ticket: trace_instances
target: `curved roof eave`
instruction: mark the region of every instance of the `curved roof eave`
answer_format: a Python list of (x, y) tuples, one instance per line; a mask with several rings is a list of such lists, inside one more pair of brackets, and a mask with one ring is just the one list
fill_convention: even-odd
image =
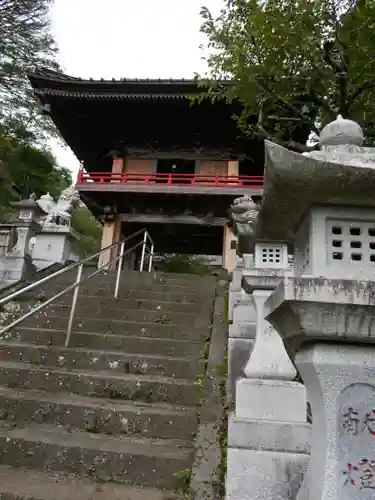
[[(67, 75), (47, 69), (43, 69), (36, 73), (29, 73), (28, 78), (36, 93), (42, 95), (63, 95), (68, 98), (70, 92), (74, 98), (81, 94), (86, 94), (86, 97), (96, 94), (100, 97), (104, 95), (116, 94), (117, 96), (129, 94), (146, 95), (146, 94), (163, 95), (167, 96), (197, 94), (200, 92), (199, 81), (194, 79), (128, 79), (124, 78), (118, 79), (84, 79)], [(231, 80), (224, 80), (218, 83), (226, 86), (231, 85)]]

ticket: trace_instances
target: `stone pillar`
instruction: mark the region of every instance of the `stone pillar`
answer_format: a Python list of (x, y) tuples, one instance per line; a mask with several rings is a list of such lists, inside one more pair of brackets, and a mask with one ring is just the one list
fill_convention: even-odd
[(339, 118), (324, 128), (320, 137), (321, 151), (302, 156), (270, 143), (266, 146), (266, 176), (264, 202), (258, 219), (257, 232), (275, 239), (288, 235), (295, 235), (295, 277), (285, 279), (266, 301), (267, 318), (278, 330), (306, 385), (308, 399), (311, 405), (313, 425), (311, 455), (303, 484), (297, 496), (297, 500), (369, 500), (374, 498), (375, 486), (375, 286), (373, 279), (375, 268), (375, 200), (373, 195), (375, 188), (375, 148), (362, 148), (363, 132), (355, 122)]
[(242, 258), (237, 258), (237, 262), (235, 267), (232, 272), (231, 281), (229, 287), (229, 291), (228, 312), (229, 320), (232, 321), (233, 319), (233, 310), (235, 306), (238, 302), (244, 296), (242, 288), (242, 276), (244, 268), (244, 262)]
[(224, 226), (223, 243), (222, 267), (230, 272), (235, 268), (237, 259), (236, 252), (236, 238), (231, 228), (227, 224)]
[[(244, 371), (244, 377), (237, 380), (235, 412), (230, 416), (228, 434), (227, 498), (231, 500), (260, 498), (266, 500), (283, 498), (288, 498), (291, 491), (295, 494), (302, 480), (302, 474), (308, 458), (310, 427), (306, 422), (306, 393), (303, 385), (293, 381), (296, 376), (296, 371), (287, 354), (280, 337), (276, 331), (264, 318), (264, 303), (288, 270), (287, 245), (263, 242), (255, 245), (255, 267), (246, 271), (243, 276), (243, 287), (251, 296), (254, 303), (256, 314), (256, 335), (254, 345)], [(293, 477), (293, 484), (281, 486), (289, 477)]]
[(231, 176), (238, 176), (239, 174), (239, 161), (237, 160), (232, 160), (228, 161), (228, 175)]
[(236, 383), (239, 378), (244, 376), (244, 370), (252, 350), (256, 332), (256, 314), (251, 298), (243, 291), (244, 297), (235, 304), (233, 311), (233, 322), (229, 325), (228, 340), (228, 399), (235, 402), (236, 396)]
[(233, 271), (229, 290), (228, 315), (229, 313), (228, 363), (228, 397), (229, 401), (235, 401), (236, 383), (237, 379), (244, 376), (244, 369), (250, 355), (255, 337), (256, 331), (256, 316), (254, 307), (251, 299), (242, 287), (242, 280), (244, 273), (247, 273), (253, 262), (252, 255), (245, 254), (242, 258), (238, 258), (236, 267)]
[[(101, 247), (102, 249), (110, 245), (119, 241), (121, 237), (121, 228), (122, 224), (119, 215), (114, 212), (111, 214), (106, 216), (104, 221), (103, 228)], [(103, 252), (99, 258), (98, 267), (106, 266), (110, 261), (114, 259), (118, 251), (118, 247), (114, 247), (113, 249)], [(114, 268), (117, 266), (115, 264), (111, 266)]]
[(113, 156), (112, 167), (112, 174), (118, 174), (110, 181), (113, 183), (120, 183), (121, 179), (120, 174), (122, 174), (124, 169), (124, 161), (123, 157)]

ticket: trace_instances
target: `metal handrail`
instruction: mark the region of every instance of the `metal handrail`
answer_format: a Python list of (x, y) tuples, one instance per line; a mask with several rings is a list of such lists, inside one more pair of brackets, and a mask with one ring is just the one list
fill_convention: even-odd
[[(74, 290), (66, 337), (65, 343), (65, 347), (68, 347), (71, 335), (79, 291), (80, 285), (86, 282), (99, 273), (104, 269), (108, 269), (111, 265), (119, 261), (116, 276), (114, 294), (114, 298), (118, 298), (122, 267), (124, 256), (131, 252), (142, 245), (142, 250), (140, 266), (140, 271), (143, 271), (145, 262), (146, 252), (148, 249), (147, 241), (150, 241), (148, 272), (151, 272), (154, 253), (154, 243), (147, 230), (142, 229), (120, 241), (107, 246), (96, 253), (80, 261), (70, 265), (52, 274), (26, 286), (0, 299), (0, 306), (7, 303), (24, 294), (29, 292), (54, 279), (76, 268), (77, 268), (77, 275), (75, 281), (49, 299), (0, 330), (0, 335), (8, 331), (52, 303), (56, 300), (72, 290)], [(120, 247), (120, 251), (116, 258), (110, 260), (101, 266), (95, 271), (87, 276), (83, 277), (83, 271), (84, 265), (93, 259), (114, 248)], [(125, 243), (143, 233), (144, 235), (142, 241), (125, 250)]]

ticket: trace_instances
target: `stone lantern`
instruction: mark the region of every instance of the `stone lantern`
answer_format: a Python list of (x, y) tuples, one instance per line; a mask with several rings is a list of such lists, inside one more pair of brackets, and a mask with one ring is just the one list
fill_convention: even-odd
[(339, 117), (322, 131), (320, 139), (321, 150), (303, 155), (292, 152), (270, 142), (266, 142), (266, 187), (256, 227), (257, 236), (274, 242), (293, 241), (295, 250), (294, 277), (285, 277), (265, 303), (267, 318), (280, 334), (304, 381), (311, 406), (313, 423), (311, 455), (303, 484), (297, 496), (297, 500), (371, 500), (375, 494), (375, 234), (375, 148), (362, 148), (363, 132), (357, 123)]
[[(26, 278), (35, 271), (30, 254), (30, 240), (40, 228), (38, 220), (42, 212), (35, 200), (35, 196), (31, 195), (28, 199), (12, 203), (12, 206), (16, 208), (15, 220), (14, 223), (2, 226), (3, 233), (8, 233), (7, 239), (8, 243), (7, 251), (3, 254), (0, 266), (0, 277), (2, 282), (6, 284), (10, 284)], [(3, 234), (4, 239), (7, 236)]]

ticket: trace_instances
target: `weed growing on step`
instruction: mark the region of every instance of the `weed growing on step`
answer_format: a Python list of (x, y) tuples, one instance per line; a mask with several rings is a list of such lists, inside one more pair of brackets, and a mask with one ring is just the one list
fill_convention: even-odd
[(179, 487), (182, 492), (182, 493), (187, 494), (189, 491), (190, 487), (190, 483), (192, 474), (192, 471), (189, 467), (178, 472), (173, 474), (173, 477), (175, 477), (179, 485)]
[(226, 293), (224, 298), (225, 304), (226, 320), (227, 324), (231, 324), (232, 322), (229, 318), (229, 293)]
[(206, 371), (209, 353), (210, 345), (210, 338), (208, 337), (205, 338), (205, 343), (203, 347), (202, 351), (199, 357), (199, 359), (203, 361), (204, 363), (204, 371)]
[(171, 323), (171, 319), (165, 314), (156, 319), (155, 322), (162, 325), (169, 324)]
[(101, 432), (99, 419), (97, 414), (96, 414), (91, 417), (93, 418), (88, 418), (90, 417), (89, 415), (85, 415), (84, 423), (84, 427), (87, 432), (95, 434), (99, 434)]
[(199, 376), (197, 382), (201, 396), (201, 402), (202, 404), (204, 393), (204, 378), (203, 376)]
[(227, 458), (228, 436), (227, 434), (228, 430), (228, 414), (230, 410), (227, 400), (227, 378), (228, 364), (227, 351), (226, 351), (223, 364), (216, 367), (216, 370), (219, 370), (224, 374), (219, 376), (223, 377), (220, 383), (220, 398), (225, 409), (223, 421), (222, 419), (219, 438), (220, 450), (220, 462), (217, 471), (219, 479), (219, 494), (221, 499), (225, 499), (226, 493), (225, 488), (225, 484), (227, 468)]
[(102, 392), (102, 396), (107, 398), (110, 399), (128, 399), (129, 393), (129, 389), (126, 385), (123, 389), (121, 389), (110, 384), (109, 384), (104, 387), (104, 388)]
[(228, 364), (227, 353), (224, 358), (224, 362), (223, 363), (216, 366), (216, 373), (218, 377), (227, 377), (228, 373)]
[(42, 352), (38, 349), (36, 349), (33, 354), (33, 355), (30, 360), (29, 359), (30, 364), (41, 365), (43, 364), (43, 357)]

